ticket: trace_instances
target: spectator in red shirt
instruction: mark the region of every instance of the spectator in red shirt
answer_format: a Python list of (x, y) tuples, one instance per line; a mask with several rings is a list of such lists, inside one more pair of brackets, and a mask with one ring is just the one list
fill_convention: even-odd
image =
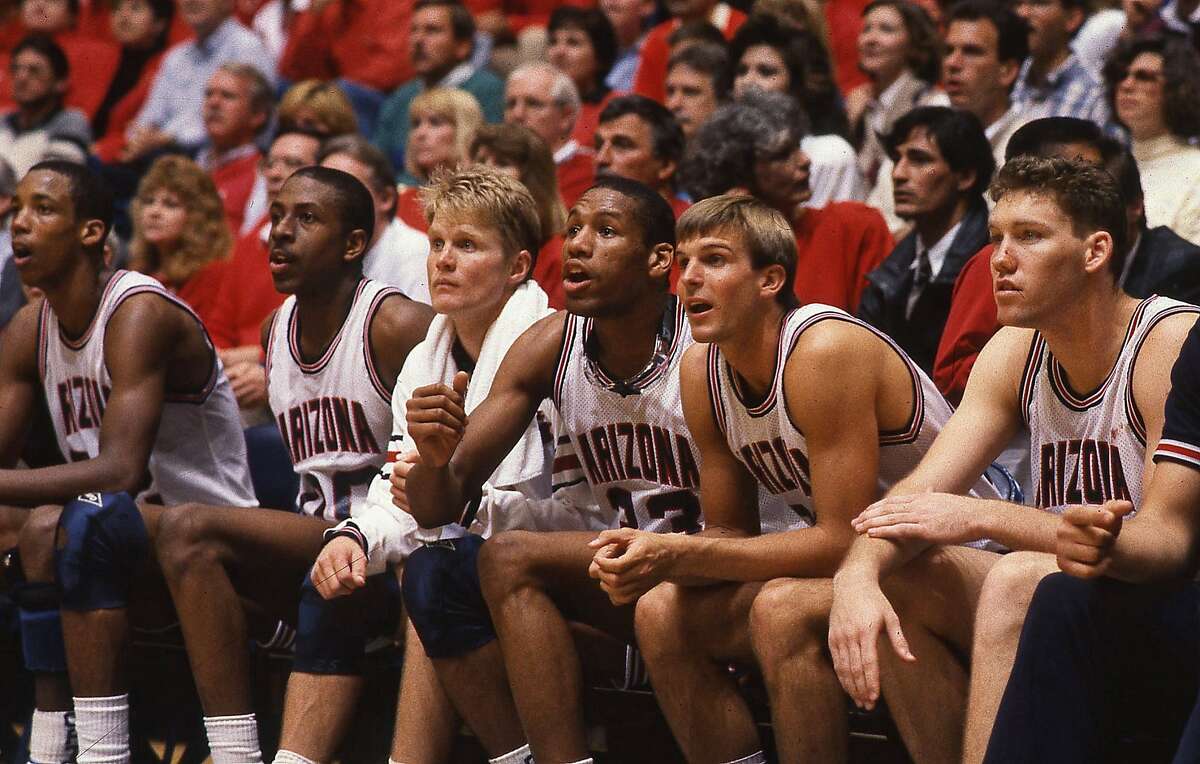
[(174, 8), (173, 0), (119, 0), (113, 8), (110, 19), (111, 33), (120, 45), (120, 55), (115, 73), (92, 119), (93, 134), (98, 136), (91, 150), (105, 162), (115, 162), (124, 145), (126, 129), (144, 104), (167, 47)]
[[(79, 109), (91, 120), (100, 105), (117, 69), (121, 49), (110, 38), (100, 39), (79, 27), (79, 3), (74, 0), (22, 0), (20, 4), (20, 22), (26, 34), (42, 34), (50, 36), (63, 49), (69, 63), (71, 73), (65, 98), (66, 106)], [(7, 72), (7, 56), (1, 63)], [(7, 88), (1, 88), (0, 92), (7, 94)]]
[(732, 82), (728, 55), (725, 48), (709, 44), (697, 44), (682, 48), (670, 56), (665, 84), (666, 90), (665, 105), (671, 111), (687, 139), (691, 138), (700, 127), (728, 99)]
[[(240, 407), (245, 411), (266, 406), (266, 378), (263, 366), (261, 336), (263, 322), (282, 302), (285, 296), (276, 291), (268, 266), (267, 238), (270, 227), (269, 217), (264, 214), (253, 229), (237, 239), (219, 291), (209, 329)], [(290, 174), (303, 167), (315, 164), (321, 141), (319, 134), (292, 131), (278, 133), (261, 165), (268, 207)]]
[(197, 163), (212, 176), (220, 194), (232, 230), (239, 235), (256, 222), (265, 211), (265, 190), (257, 172), (261, 156), (254, 140), (269, 121), (273, 104), (272, 89), (265, 77), (252, 66), (245, 64), (224, 64), (210, 79), (205, 90), (202, 110), (207, 142), (197, 155)]
[(357, 117), (364, 134), (373, 135), (376, 118), (385, 96), (414, 75), (407, 50), (412, 3), (398, 0), (312, 0), (308, 10), (297, 13), (289, 31), (288, 40), (278, 64), (280, 76), (293, 81), (313, 78), (337, 81), (354, 105)]
[(799, 145), (807, 129), (807, 119), (795, 100), (786, 95), (755, 91), (716, 112), (689, 143), (681, 171), (682, 184), (695, 201), (725, 193), (743, 193), (755, 196), (787, 216), (796, 234), (798, 255), (795, 290), (802, 303), (825, 303), (854, 313), (868, 276), (891, 251), (894, 243), (881, 214), (858, 202), (833, 202), (820, 209), (803, 206), (811, 194), (808, 184), (809, 160)]
[(505, 122), (523, 125), (539, 136), (551, 150), (557, 169), (559, 190), (565, 205), (569, 207), (594, 181), (594, 158), (590, 149), (581, 146), (571, 137), (581, 106), (579, 94), (572, 80), (564, 73), (549, 64), (536, 62), (520, 66), (509, 76), (505, 94)]
[(130, 249), (130, 269), (156, 278), (191, 307), (207, 328), (213, 316), (218, 292), (232, 245), (232, 238), (217, 189), (211, 177), (192, 161), (179, 155), (167, 155), (156, 160), (141, 180), (131, 208), (134, 231)]
[(666, 0), (665, 4), (672, 18), (651, 29), (642, 48), (641, 60), (635, 77), (634, 92), (662, 102), (666, 97), (665, 84), (669, 59), (672, 52), (668, 38), (683, 22), (706, 21), (719, 30), (726, 40), (730, 40), (746, 18), (745, 14), (724, 3), (713, 0)]
[(563, 241), (562, 233), (567, 215), (559, 193), (555, 164), (551, 153), (543, 141), (532, 131), (519, 125), (499, 125), (485, 125), (479, 129), (472, 144), (470, 155), (474, 162), (491, 166), (521, 181), (531, 193), (537, 205), (541, 229), (541, 245), (533, 266), (533, 277), (547, 294), (552, 307), (560, 309), (566, 306), (561, 274)]
[(612, 94), (605, 82), (617, 55), (617, 41), (612, 25), (600, 10), (563, 6), (553, 12), (549, 20), (547, 60), (572, 79), (581, 98), (581, 107), (572, 136), (580, 146), (590, 146), (596, 129), (599, 113)]

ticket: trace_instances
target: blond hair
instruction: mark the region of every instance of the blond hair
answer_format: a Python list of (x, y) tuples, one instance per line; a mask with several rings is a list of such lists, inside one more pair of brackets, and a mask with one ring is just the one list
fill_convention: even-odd
[(352, 104), (344, 93), (336, 84), (316, 79), (307, 79), (292, 86), (283, 94), (278, 107), (278, 117), (282, 129), (298, 127), (299, 122), (296, 114), (305, 108), (312, 110), (323, 126), (320, 131), (327, 137), (358, 133), (358, 125)]
[[(130, 268), (141, 273), (162, 275), (169, 284), (180, 287), (210, 262), (228, 258), (233, 240), (221, 198), (213, 181), (194, 161), (178, 155), (167, 155), (156, 160), (140, 181), (132, 206), (134, 229), (130, 250)], [(162, 251), (145, 240), (140, 223), (145, 197), (164, 190), (174, 194), (187, 209), (185, 225), (177, 245), (168, 251)]]
[[(469, 149), (476, 131), (484, 121), (480, 105), (474, 96), (462, 90), (450, 88), (432, 88), (422, 92), (415, 97), (408, 108), (410, 121), (416, 114), (432, 114), (449, 120), (455, 126), (454, 151), (453, 163), (457, 164), (469, 157)], [(405, 167), (408, 173), (417, 178), (422, 178), (424, 173), (416, 167), (413, 152), (406, 150)], [(409, 143), (413, 139), (410, 130)]]
[(463, 169), (453, 170), (446, 168), (438, 170), (420, 193), (426, 217), (432, 223), (435, 217), (442, 215), (491, 226), (498, 229), (507, 258), (525, 250), (535, 259), (540, 245), (541, 229), (537, 206), (531, 194), (522, 183), (489, 167), (475, 165)]

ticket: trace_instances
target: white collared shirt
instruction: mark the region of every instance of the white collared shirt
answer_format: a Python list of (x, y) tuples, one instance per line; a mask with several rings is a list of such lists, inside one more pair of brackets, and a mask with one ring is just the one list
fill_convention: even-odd
[(950, 229), (931, 247), (926, 247), (918, 232), (916, 238), (916, 249), (917, 255), (913, 260), (909, 269), (915, 271), (918, 266), (919, 259), (922, 252), (926, 252), (931, 266), (930, 279), (936, 278), (944, 264), (949, 250), (958, 231), (962, 224), (961, 220)]

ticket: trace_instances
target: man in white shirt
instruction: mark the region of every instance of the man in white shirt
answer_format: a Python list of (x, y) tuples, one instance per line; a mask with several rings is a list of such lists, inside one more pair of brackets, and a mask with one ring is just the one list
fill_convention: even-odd
[(360, 135), (346, 135), (330, 139), (323, 144), (318, 156), (318, 164), (352, 174), (369, 189), (374, 200), (376, 220), (375, 232), (363, 261), (363, 274), (367, 278), (396, 287), (411, 299), (428, 304), (430, 300), (426, 261), (430, 248), (427, 237), (396, 217), (397, 193), (393, 180), (394, 170), (384, 153)]

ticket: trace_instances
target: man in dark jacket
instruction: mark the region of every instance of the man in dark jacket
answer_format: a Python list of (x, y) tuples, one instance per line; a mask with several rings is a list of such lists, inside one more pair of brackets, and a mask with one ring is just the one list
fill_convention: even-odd
[(964, 263), (988, 241), (988, 212), (983, 196), (995, 167), (986, 136), (977, 116), (943, 107), (920, 107), (901, 117), (883, 143), (894, 163), (892, 174), (896, 214), (913, 224), (913, 231), (900, 241), (885, 261), (868, 275), (868, 283), (859, 305), (858, 315), (893, 338), (923, 370), (929, 374), (949, 310), (954, 283)]

